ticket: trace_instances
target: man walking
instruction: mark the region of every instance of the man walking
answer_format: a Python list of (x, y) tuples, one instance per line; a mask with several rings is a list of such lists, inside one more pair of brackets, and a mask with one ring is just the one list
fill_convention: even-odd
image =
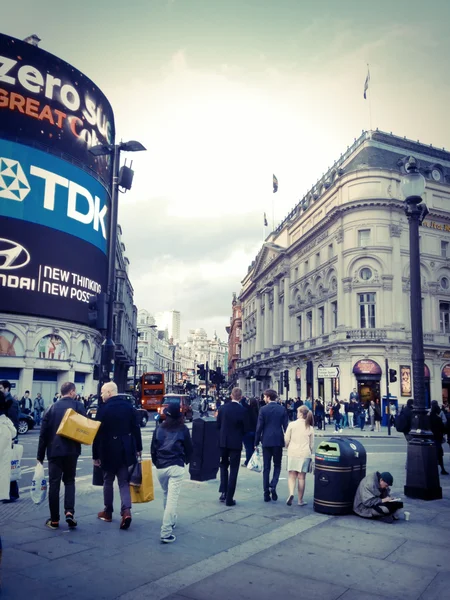
[(93, 444), (93, 457), (94, 465), (103, 468), (103, 480), (104, 510), (98, 513), (98, 518), (106, 522), (111, 522), (113, 513), (113, 486), (115, 478), (117, 477), (121, 501), (121, 517), (120, 529), (124, 530), (129, 528), (132, 520), (131, 513), (131, 499), (129, 485), (128, 468), (136, 463), (142, 451), (142, 441), (137, 412), (133, 405), (122, 395), (118, 395), (117, 385), (113, 382), (107, 382), (102, 386), (101, 395), (103, 402), (99, 407), (96, 418), (101, 424)]
[(22, 398), (20, 402), (20, 410), (26, 414), (31, 414), (32, 408), (32, 401), (30, 397), (30, 393), (28, 389)]
[(34, 418), (36, 425), (40, 426), (41, 422), (41, 414), (44, 410), (44, 401), (41, 395), (41, 393), (38, 393), (35, 399), (33, 404), (34, 412)]
[[(19, 402), (15, 400), (11, 393), (11, 384), (8, 380), (0, 381), (0, 391), (4, 393), (7, 408), (5, 414), (12, 422), (17, 432), (18, 431), (19, 423)], [(10, 494), (9, 500), (7, 499), (3, 500), (3, 503), (7, 503), (14, 502), (19, 499), (19, 490), (18, 481), (10, 482)], [(18, 444), (18, 436), (16, 436), (12, 443)]]
[(61, 479), (65, 484), (64, 505), (65, 521), (71, 529), (77, 527), (77, 522), (74, 517), (75, 511), (75, 478), (78, 458), (81, 452), (81, 444), (75, 441), (57, 434), (58, 429), (67, 409), (72, 409), (85, 416), (85, 410), (83, 405), (76, 401), (76, 388), (74, 382), (64, 382), (61, 387), (61, 398), (47, 409), (43, 417), (40, 433), (37, 456), (37, 461), (42, 464), (47, 452), (49, 479), (49, 499), (50, 517), (46, 522), (46, 526), (53, 530), (59, 529), (60, 511), (59, 498)]
[[(262, 407), (259, 413), (255, 439), (255, 449), (262, 441), (263, 451), (263, 477), (264, 499), (265, 503), (271, 500), (277, 501), (278, 497), (276, 490), (281, 470), (282, 457), (282, 453), (284, 445), (284, 434), (288, 425), (288, 417), (287, 412), (284, 407), (277, 403), (277, 394), (273, 389), (269, 389), (264, 392), (264, 398), (266, 405)], [(269, 484), (271, 465), (272, 461), (274, 466), (272, 479)]]
[(219, 430), (219, 441), (221, 457), (220, 460), (220, 501), (225, 502), (227, 506), (234, 506), (236, 502), (234, 498), (244, 435), (248, 429), (247, 418), (247, 412), (240, 403), (242, 396), (242, 389), (235, 387), (231, 393), (231, 402), (226, 403), (221, 406), (218, 412), (217, 421), (217, 426)]

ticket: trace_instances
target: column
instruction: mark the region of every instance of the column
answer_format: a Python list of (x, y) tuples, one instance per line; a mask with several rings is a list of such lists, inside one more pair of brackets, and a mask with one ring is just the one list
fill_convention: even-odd
[(277, 346), (281, 345), (280, 332), (280, 324), (279, 286), (279, 281), (278, 279), (274, 281), (273, 302), (273, 346)]
[(271, 348), (270, 327), (270, 305), (269, 292), (265, 290), (264, 297), (264, 348), (267, 349)]
[(263, 347), (263, 324), (261, 311), (262, 309), (262, 299), (260, 294), (258, 294), (256, 300), (256, 335), (255, 352), (261, 352)]
[(284, 313), (283, 332), (283, 343), (288, 344), (291, 339), (290, 328), (290, 316), (289, 312), (290, 296), (290, 276), (286, 273), (284, 280), (284, 302), (283, 309)]
[(392, 242), (392, 251), (391, 272), (393, 276), (392, 303), (392, 324), (399, 327), (404, 325), (406, 315), (403, 314), (403, 295), (401, 269), (401, 256), (400, 239), (402, 230), (400, 225), (394, 225), (390, 225), (390, 234)]

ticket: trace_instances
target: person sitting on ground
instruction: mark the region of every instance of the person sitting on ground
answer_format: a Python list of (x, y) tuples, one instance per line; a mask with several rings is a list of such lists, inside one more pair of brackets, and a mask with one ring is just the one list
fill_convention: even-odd
[(396, 514), (397, 510), (403, 507), (403, 503), (397, 498), (390, 497), (390, 487), (393, 483), (393, 476), (388, 472), (375, 472), (367, 475), (360, 483), (354, 498), (353, 509), (355, 513), (361, 517), (366, 518), (378, 519), (391, 523), (399, 518)]

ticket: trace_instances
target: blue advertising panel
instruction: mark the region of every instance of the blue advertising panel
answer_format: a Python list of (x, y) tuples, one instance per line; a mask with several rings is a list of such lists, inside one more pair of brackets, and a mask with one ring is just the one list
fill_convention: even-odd
[(98, 180), (71, 164), (52, 155), (27, 146), (0, 139), (0, 215), (43, 225), (67, 233), (92, 244), (105, 253), (107, 252), (107, 241), (109, 210), (109, 199), (106, 190)]
[(43, 149), (74, 163), (96, 176), (109, 188), (111, 183), (111, 156), (94, 157), (89, 151), (90, 147), (100, 144), (114, 144), (115, 130), (113, 111), (106, 97), (89, 78), (66, 62), (40, 48), (10, 36), (0, 34), (0, 137)]

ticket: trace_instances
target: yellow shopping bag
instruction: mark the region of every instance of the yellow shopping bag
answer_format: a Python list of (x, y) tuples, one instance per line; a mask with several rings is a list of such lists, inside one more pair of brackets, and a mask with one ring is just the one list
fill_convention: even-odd
[(58, 429), (57, 434), (68, 438), (83, 444), (92, 445), (98, 430), (101, 424), (100, 421), (95, 421), (84, 416), (69, 407), (66, 411)]
[(154, 501), (154, 489), (152, 471), (152, 463), (150, 459), (145, 459), (141, 461), (142, 471), (142, 482), (140, 486), (130, 486), (130, 491), (132, 503), (144, 503)]

